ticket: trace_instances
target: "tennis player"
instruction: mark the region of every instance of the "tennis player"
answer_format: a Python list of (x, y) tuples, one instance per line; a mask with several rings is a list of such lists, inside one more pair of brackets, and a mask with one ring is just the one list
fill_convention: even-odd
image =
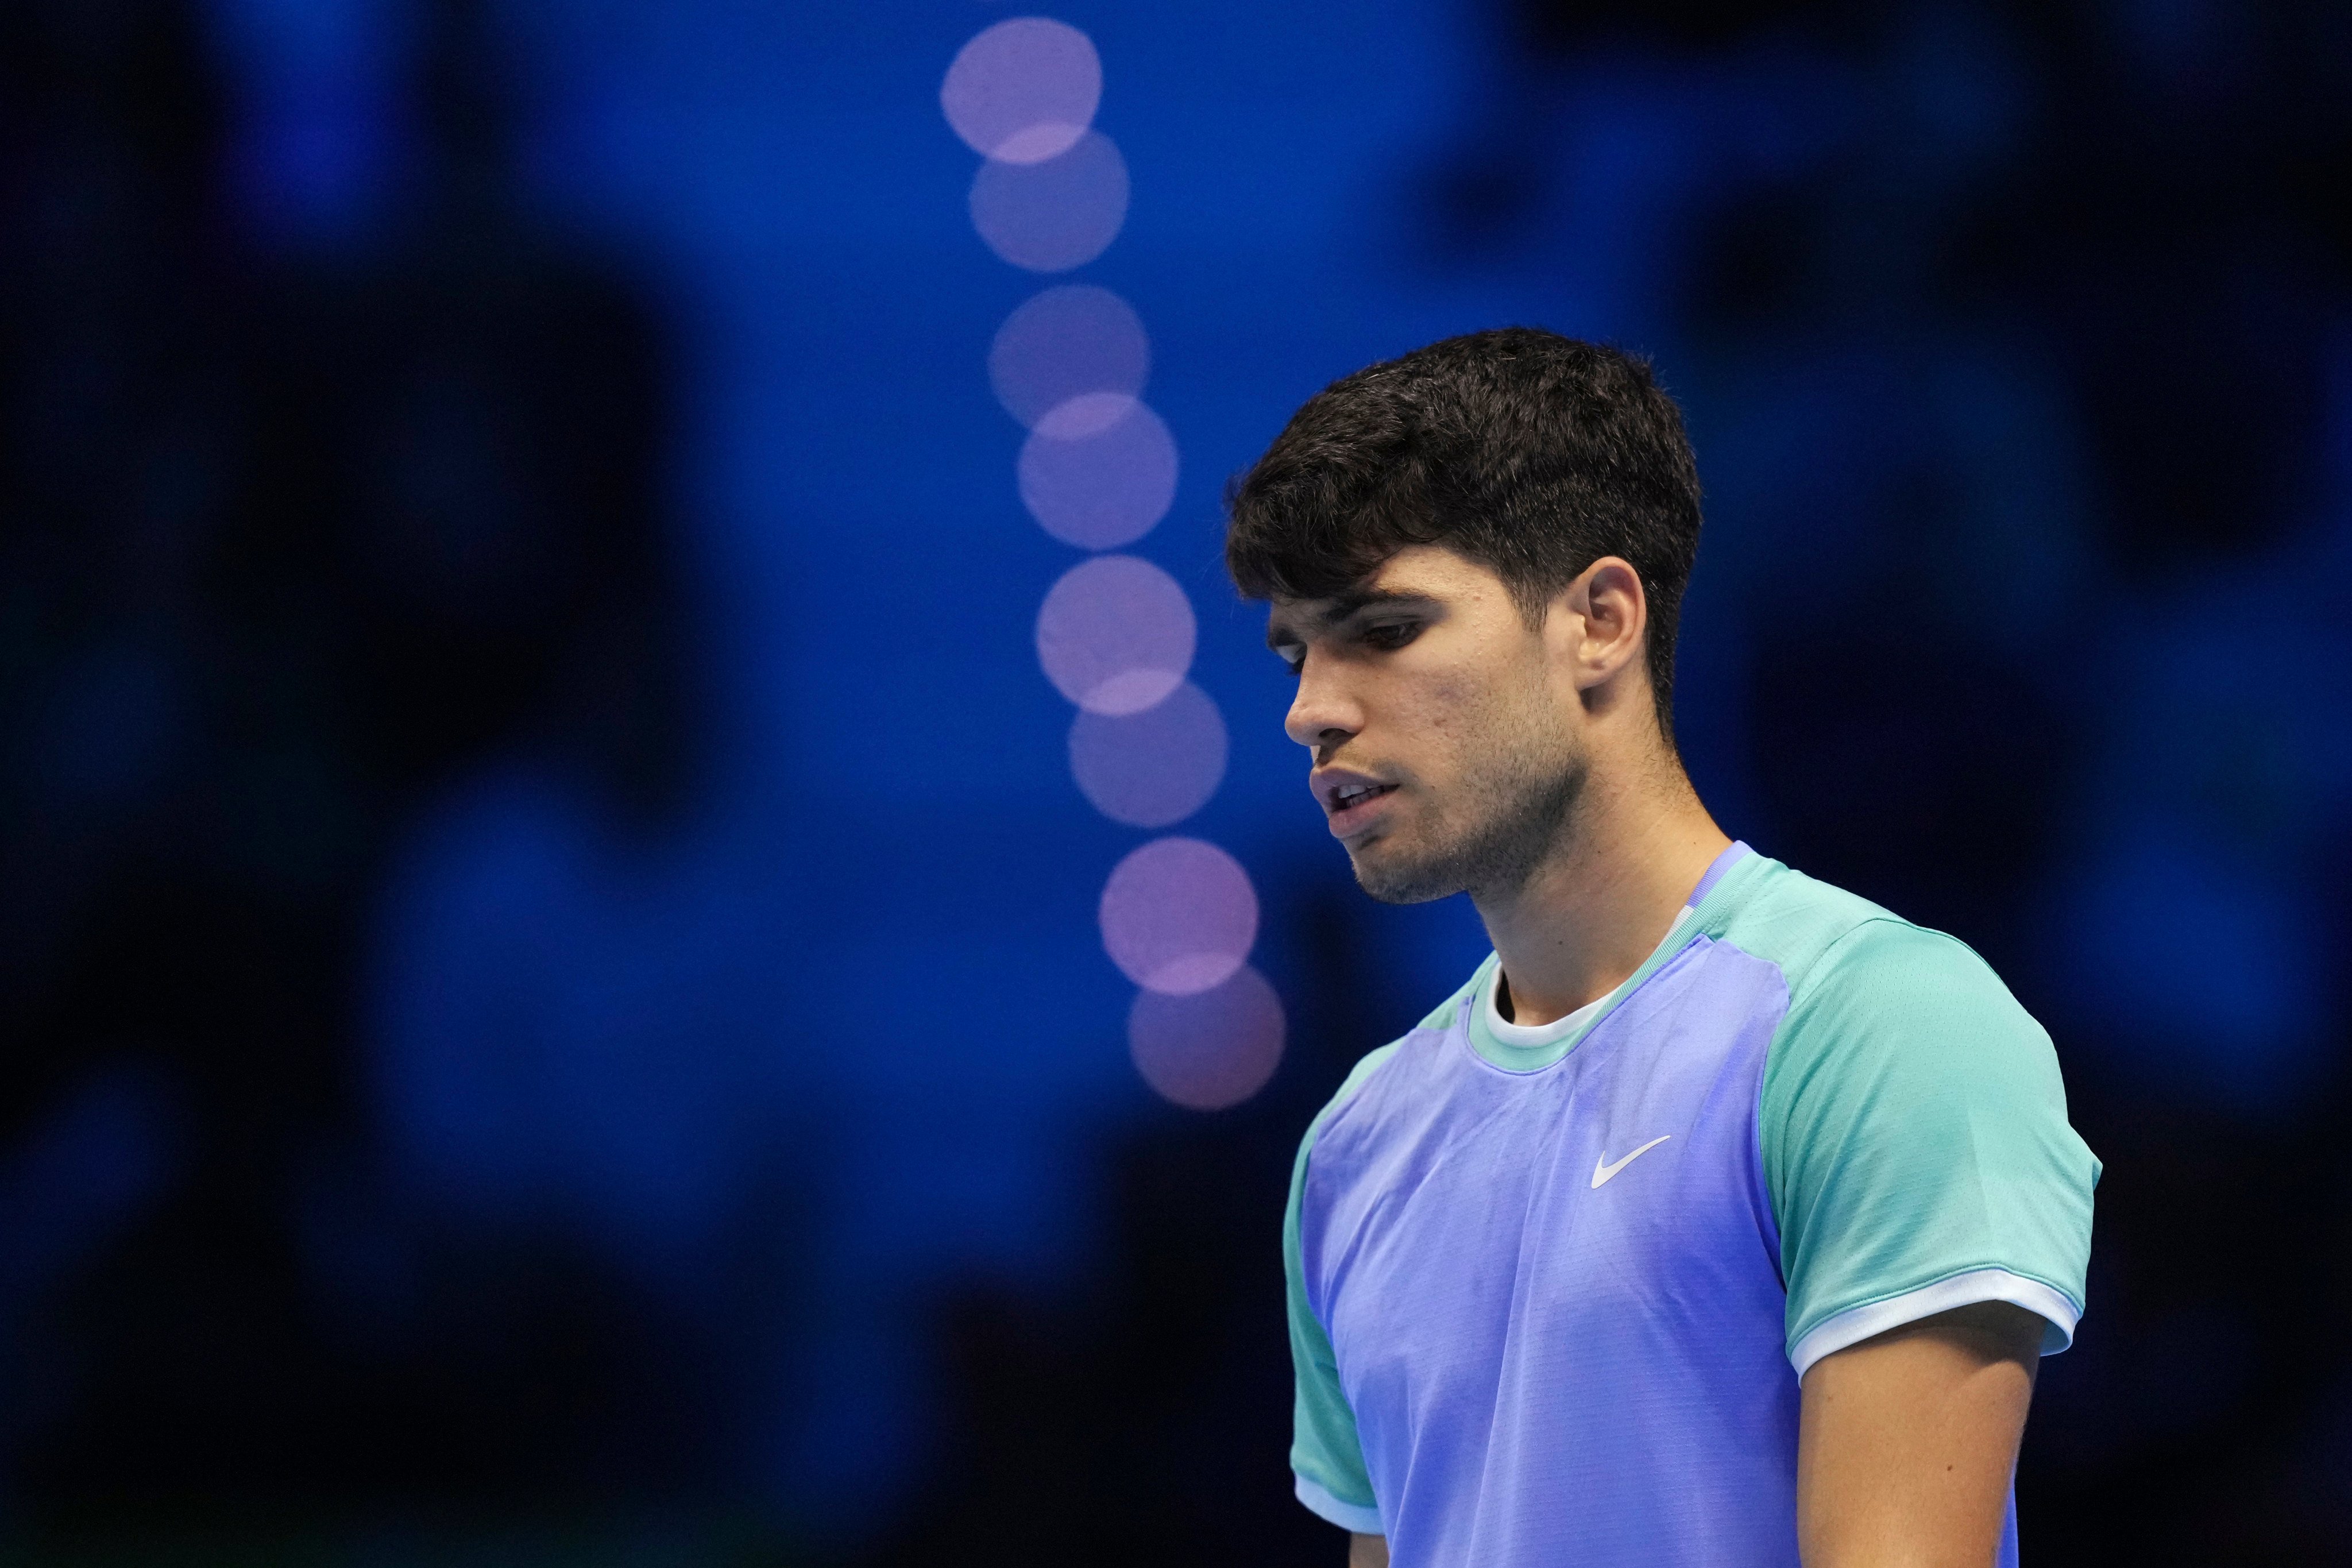
[(1293, 1466), (1299, 1500), (1352, 1534), (1349, 1563), (1415, 1568), (2011, 1564), (2017, 1550), (2011, 1482), (2040, 1356), (2065, 1348), (2082, 1310), (2097, 1162), (2071, 1127), (2050, 1039), (1970, 949), (1727, 839), (1680, 766), (1670, 714), (1676, 617), (1701, 528), (1696, 467), (1675, 407), (1638, 359), (1545, 332), (1514, 329), (1448, 340), (1344, 378), (1310, 400), (1232, 491), (1227, 561), (1244, 594), (1270, 601), (1268, 641), (1298, 678), (1286, 729), (1313, 757), (1308, 784), (1366, 892), (1392, 903), (1470, 894), (1496, 952), (1412, 1032), (1364, 1058), (1306, 1134), (1284, 1229), (1297, 1388)]

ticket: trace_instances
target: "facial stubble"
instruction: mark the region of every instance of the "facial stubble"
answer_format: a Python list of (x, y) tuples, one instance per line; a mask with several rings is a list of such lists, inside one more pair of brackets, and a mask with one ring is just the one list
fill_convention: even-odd
[(1504, 729), (1508, 742), (1496, 747), (1486, 768), (1458, 787), (1445, 805), (1424, 796), (1430, 846), (1408, 858), (1391, 844), (1369, 846), (1374, 855), (1350, 857), (1359, 884), (1367, 894), (1381, 902), (1408, 905), (1463, 893), (1507, 893), (1521, 889), (1571, 833), (1575, 813), (1589, 771), (1588, 760), (1574, 742), (1531, 715)]

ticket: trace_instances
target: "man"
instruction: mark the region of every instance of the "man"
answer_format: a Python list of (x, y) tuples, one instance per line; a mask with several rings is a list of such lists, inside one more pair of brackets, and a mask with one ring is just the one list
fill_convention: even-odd
[(1232, 493), (1227, 561), (1244, 594), (1271, 601), (1268, 639), (1299, 679), (1286, 729), (1314, 754), (1309, 782), (1365, 890), (1386, 902), (1471, 895), (1496, 952), (1415, 1030), (1362, 1060), (1306, 1136), (1285, 1231), (1297, 1387), (1294, 1468), (1300, 1500), (1350, 1532), (1357, 1568), (1577, 1568), (1590, 1564), (1983, 1565), (2016, 1558), (2011, 1480), (2039, 1356), (2065, 1347), (2082, 1310), (2096, 1162), (2070, 1127), (2050, 1040), (1969, 948), (1732, 843), (1709, 817), (1678, 763), (1670, 718), (1675, 618), (1700, 530), (1696, 472), (1676, 409), (1636, 359), (1541, 331), (1514, 329), (1449, 340), (1341, 380), (1308, 402)]

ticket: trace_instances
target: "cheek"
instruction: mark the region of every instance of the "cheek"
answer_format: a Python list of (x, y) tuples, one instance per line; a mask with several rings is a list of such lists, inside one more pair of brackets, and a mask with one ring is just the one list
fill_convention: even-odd
[(1501, 759), (1546, 743), (1544, 740), (1556, 726), (1541, 668), (1512, 658), (1489, 660), (1464, 660), (1414, 671), (1390, 688), (1381, 707), (1395, 753), (1429, 784), (1454, 784)]
[(1495, 723), (1496, 693), (1486, 683), (1458, 675), (1429, 680), (1415, 690), (1409, 710), (1410, 722), (1433, 772), (1454, 773), (1461, 754), (1479, 745)]
[(1521, 763), (1535, 766), (1568, 742), (1547, 689), (1538, 679), (1527, 677), (1498, 681), (1456, 674), (1428, 685), (1422, 709), (1432, 757), (1453, 774)]
[(1433, 681), (1426, 702), (1434, 718), (1456, 732), (1474, 733), (1508, 721), (1517, 708), (1523, 703), (1528, 691), (1525, 681), (1492, 679), (1480, 672), (1456, 672)]

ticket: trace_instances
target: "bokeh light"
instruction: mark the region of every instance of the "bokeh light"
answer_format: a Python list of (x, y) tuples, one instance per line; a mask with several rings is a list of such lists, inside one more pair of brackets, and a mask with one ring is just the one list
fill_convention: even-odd
[(950, 65), (940, 89), (941, 109), (957, 134), (983, 157), (1012, 164), (1037, 163), (1067, 151), (1087, 131), (1099, 102), (1103, 77), (1097, 54), (1085, 32), (1057, 20), (1030, 16), (998, 23), (970, 39)]
[(1160, 1096), (1180, 1106), (1199, 1110), (1223, 1110), (1250, 1099), (1269, 1080), (1281, 1060), (1286, 1031), (1285, 1011), (1274, 987), (1254, 968), (1244, 963), (1217, 987), (1182, 996), (1141, 990), (1131, 1006), (1129, 1022), (1129, 1052), (1140, 1075)]
[(1196, 626), (1192, 609), (1180, 584), (1159, 566), (1129, 555), (1106, 555), (1080, 563), (1056, 582), (1041, 606), (1036, 631), (1037, 654), (1047, 676), (1066, 699), (1089, 712), (1113, 716), (1139, 713), (1161, 702), (1184, 680), (1195, 649)]
[(1149, 337), (1136, 311), (1118, 294), (1090, 285), (1060, 285), (1045, 289), (1015, 310), (995, 333), (989, 358), (990, 380), (1002, 404), (1025, 426), (1034, 426), (1049, 411), (1082, 395), (1105, 393), (1132, 395), (1141, 393), (1151, 362)]
[(1195, 995), (1222, 984), (1242, 966), (1255, 942), (1259, 917), (1257, 900), (1246, 872), (1226, 851), (1203, 840), (1167, 837), (1149, 843), (1128, 855), (1113, 870), (1100, 900), (1099, 918), (1106, 950), (1123, 973), (1143, 989), (1173, 996)]
[(1112, 549), (1131, 543), (1150, 531), (1170, 510), (1176, 491), (1180, 461), (1173, 437), (1159, 416), (1138, 399), (1115, 393), (1087, 393), (1059, 405), (1041, 420), (1022, 447), (1017, 465), (1019, 493), (1034, 518), (1052, 536), (1085, 549)]
[(1127, 168), (1115, 144), (1097, 132), (1087, 132), (1062, 154), (1038, 163), (1018, 164), (991, 159), (981, 166), (971, 190), (970, 204), (973, 225), (992, 250), (1007, 263), (1034, 271), (1056, 273), (1082, 265), (1100, 256), (1119, 232), (1127, 211), (1129, 190)]
[(1185, 819), (1205, 805), (1222, 783), (1229, 752), (1226, 728), (1215, 702), (1187, 680), (1154, 707), (1130, 715), (1112, 716), (1081, 710), (1068, 735), (1072, 773), (1082, 793), (1105, 816), (1136, 826), (1158, 829)]

